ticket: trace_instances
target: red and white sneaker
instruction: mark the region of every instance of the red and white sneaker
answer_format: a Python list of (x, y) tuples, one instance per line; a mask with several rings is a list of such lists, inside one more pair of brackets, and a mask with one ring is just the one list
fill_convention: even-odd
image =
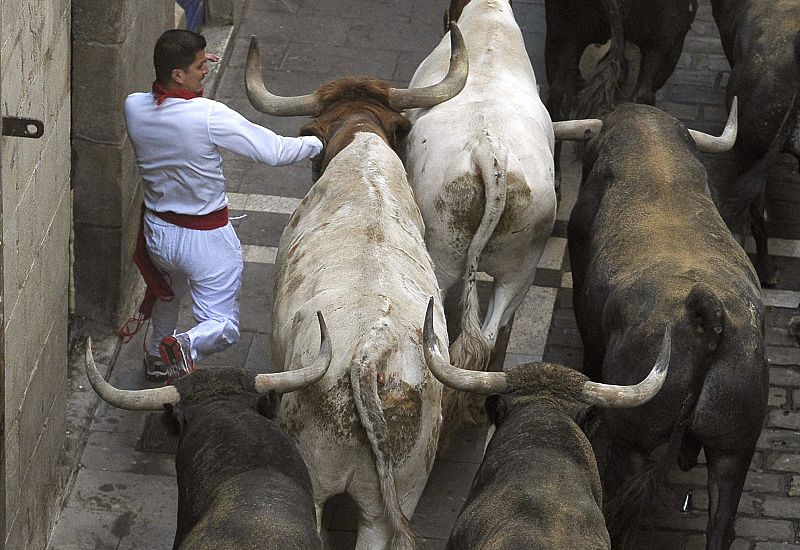
[(167, 378), (166, 383), (169, 384), (175, 380), (189, 374), (195, 370), (195, 364), (191, 357), (190, 349), (188, 343), (181, 337), (169, 335), (163, 338), (159, 346), (159, 352), (162, 360), (166, 366), (167, 372)]

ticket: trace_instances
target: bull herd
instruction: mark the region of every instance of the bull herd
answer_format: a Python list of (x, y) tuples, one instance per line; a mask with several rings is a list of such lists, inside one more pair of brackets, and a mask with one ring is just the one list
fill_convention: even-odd
[[(779, 151), (800, 152), (800, 121), (795, 100), (800, 83), (800, 2), (785, 0), (710, 0), (732, 71), (727, 90), (730, 118), (720, 137), (693, 130), (651, 104), (676, 64), (697, 6), (695, 0), (547, 0), (546, 58), (550, 92), (547, 108), (543, 103), (509, 0), (452, 0), (443, 39), (418, 68), (407, 90), (374, 79), (353, 76), (336, 80), (303, 97), (280, 97), (266, 90), (256, 39), (251, 39), (245, 82), (250, 103), (268, 115), (313, 117), (300, 133), (320, 136), (326, 148), (313, 163), (314, 184), (292, 216), (281, 237), (276, 262), (271, 354), (283, 372), (260, 375), (238, 369), (202, 369), (162, 389), (116, 390), (98, 374), (87, 345), (87, 370), (94, 389), (109, 403), (131, 410), (165, 410), (179, 433), (176, 463), (179, 498), (175, 549), (320, 549), (322, 505), (332, 496), (347, 492), (358, 508), (357, 550), (417, 548), (409, 522), (432, 467), (441, 434), (468, 416), (488, 419), (490, 431), (482, 462), (446, 547), (453, 549), (590, 549), (631, 547), (637, 515), (673, 463), (690, 470), (704, 451), (708, 474), (707, 549), (728, 549), (733, 540), (736, 510), (766, 410), (768, 379), (760, 282), (776, 281), (766, 248), (764, 189), (769, 168)], [(502, 369), (514, 314), (533, 281), (535, 269), (554, 224), (557, 203), (554, 154), (563, 139), (583, 142), (583, 177), (568, 227), (574, 309), (584, 348), (583, 373), (556, 364), (532, 363)], [(733, 147), (739, 176), (713, 198), (700, 152), (725, 152)], [(483, 317), (476, 287), (479, 270), (494, 279)], [(750, 226), (758, 248), (753, 265), (737, 240)], [(443, 298), (451, 289), (456, 303), (444, 313)], [(647, 459), (657, 446), (664, 450), (656, 461)], [(593, 447), (584, 431), (591, 419)], [(474, 395), (486, 406), (476, 413)]]

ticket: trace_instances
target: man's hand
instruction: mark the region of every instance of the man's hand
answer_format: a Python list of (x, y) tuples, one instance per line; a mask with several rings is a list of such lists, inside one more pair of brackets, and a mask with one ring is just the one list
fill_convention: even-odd
[(205, 55), (205, 59), (206, 61), (215, 62), (219, 62), (221, 58), (217, 55), (206, 51)]

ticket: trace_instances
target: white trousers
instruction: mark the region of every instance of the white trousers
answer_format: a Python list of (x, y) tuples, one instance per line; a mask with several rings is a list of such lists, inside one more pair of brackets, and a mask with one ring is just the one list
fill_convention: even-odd
[(154, 265), (168, 276), (175, 296), (171, 301), (156, 300), (151, 317), (153, 332), (147, 348), (149, 355), (158, 356), (158, 346), (163, 337), (174, 334), (177, 326), (181, 300), (188, 291), (191, 295), (194, 318), (198, 324), (182, 334), (189, 340), (192, 358), (196, 361), (200, 361), (238, 341), (240, 335), (239, 326), (239, 305), (243, 264), (241, 244), (231, 224), (212, 230), (196, 230), (184, 228), (171, 224), (148, 212), (145, 215), (144, 234), (148, 251)]

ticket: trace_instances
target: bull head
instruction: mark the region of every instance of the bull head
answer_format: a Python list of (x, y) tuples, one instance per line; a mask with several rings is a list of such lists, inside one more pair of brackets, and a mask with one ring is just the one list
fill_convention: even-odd
[[(426, 314), (423, 337), (425, 358), (429, 369), (439, 381), (450, 388), (484, 395), (504, 393), (510, 389), (505, 372), (485, 372), (460, 369), (449, 364), (442, 358), (433, 328), (433, 298), (430, 298)], [(665, 332), (661, 351), (655, 365), (648, 376), (636, 385), (628, 386), (611, 385), (587, 381), (583, 385), (580, 400), (590, 405), (618, 408), (629, 408), (644, 404), (655, 396), (665, 381), (670, 359), (671, 343), (671, 331), (669, 325)]]
[[(88, 338), (86, 352), (86, 366), (87, 376), (92, 387), (103, 400), (116, 407), (127, 410), (150, 411), (161, 411), (164, 405), (180, 403), (181, 398), (177, 388), (173, 385), (158, 388), (139, 390), (124, 390), (113, 387), (101, 376), (96, 367), (91, 350), (91, 339)], [(332, 359), (332, 350), (329, 334), (321, 312), (317, 312), (321, 336), (321, 342), (318, 357), (310, 366), (277, 373), (255, 375), (255, 388), (258, 393), (265, 393), (272, 390), (280, 394), (299, 390), (317, 382), (325, 375)]]
[[(714, 136), (692, 129), (688, 129), (700, 152), (707, 153), (722, 153), (731, 149), (735, 142), (737, 134), (737, 98), (734, 96), (725, 128), (720, 136)], [(604, 122), (600, 119), (584, 119), (556, 122), (552, 123), (556, 140), (587, 141), (600, 134)]]
[[(457, 26), (453, 23), (451, 33), (451, 52), (450, 65), (447, 75), (438, 83), (427, 87), (412, 89), (404, 89), (390, 88), (388, 92), (388, 106), (397, 111), (414, 108), (432, 107), (453, 97), (461, 91), (466, 83), (468, 72), (468, 58), (462, 35)], [(256, 37), (252, 35), (247, 59), (245, 80), (247, 95), (252, 105), (260, 111), (273, 116), (318, 116), (328, 105), (320, 99), (317, 93), (291, 97), (283, 97), (275, 95), (268, 91), (262, 78), (262, 61)]]

